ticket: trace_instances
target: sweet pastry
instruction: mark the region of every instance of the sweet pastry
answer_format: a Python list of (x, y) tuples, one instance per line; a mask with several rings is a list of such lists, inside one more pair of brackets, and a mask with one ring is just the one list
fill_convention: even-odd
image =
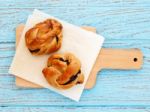
[(81, 71), (81, 64), (79, 60), (80, 59), (77, 59), (74, 55), (70, 53), (65, 53), (67, 54), (55, 54), (51, 55), (48, 59), (47, 66), (48, 67), (44, 68), (42, 72), (43, 72), (44, 76), (50, 85), (56, 88), (61, 89), (68, 89), (77, 84), (82, 84), (84, 80), (84, 76)]
[(25, 37), (26, 44), (30, 52), (35, 55), (39, 55), (51, 53), (58, 50), (61, 46), (62, 40), (62, 28), (63, 28), (61, 24), (57, 21), (53, 19), (48, 19), (44, 21), (35, 25), (34, 27), (30, 29), (26, 32)]

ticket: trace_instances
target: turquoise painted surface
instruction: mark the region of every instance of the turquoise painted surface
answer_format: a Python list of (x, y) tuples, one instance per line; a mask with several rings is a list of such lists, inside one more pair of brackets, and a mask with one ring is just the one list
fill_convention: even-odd
[[(99, 112), (99, 111), (106, 112), (131, 112), (129, 111), (135, 112), (150, 111), (150, 43), (150, 0), (72, 0), (28, 0), (0, 0), (0, 111), (3, 112), (21, 112), (19, 111), (30, 112), (28, 111), (34, 112), (38, 111), (47, 112), (51, 111), (60, 112), (64, 111), (68, 112), (72, 111), (77, 112), (88, 112), (86, 111), (94, 112), (92, 111)], [(85, 25), (93, 26), (97, 28), (97, 32), (102, 35), (106, 38), (103, 47), (110, 48), (140, 48), (144, 55), (144, 62), (143, 69), (139, 70), (132, 70), (128, 71), (118, 70), (104, 70), (99, 73), (96, 86), (91, 90), (85, 90), (79, 103), (72, 101), (46, 89), (20, 89), (15, 86), (15, 78), (8, 73), (8, 69), (9, 67), (15, 52), (15, 28), (17, 24), (25, 22), (28, 15), (31, 14), (34, 8), (36, 8), (60, 18), (69, 22), (80, 26)]]

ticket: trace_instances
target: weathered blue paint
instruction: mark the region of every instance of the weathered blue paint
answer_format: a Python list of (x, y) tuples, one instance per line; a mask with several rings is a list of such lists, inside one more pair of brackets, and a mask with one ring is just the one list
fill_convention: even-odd
[[(51, 111), (60, 112), (64, 111), (67, 112), (73, 111), (77, 112), (81, 111), (84, 112), (88, 111), (93, 112), (93, 111), (116, 112), (116, 111), (123, 112), (128, 112), (130, 111), (135, 112), (150, 111), (150, 43), (150, 0), (82, 0), (35, 0), (13, 0), (1, 0), (0, 3), (0, 112), (6, 112), (10, 111), (14, 112), (18, 112), (22, 111), (27, 112), (29, 111), (34, 112), (38, 111), (47, 112)], [(17, 24), (25, 22), (28, 15), (31, 14), (34, 8), (39, 9), (69, 22), (80, 26), (85, 25), (93, 26), (97, 28), (97, 32), (102, 35), (106, 38), (103, 47), (112, 48), (137, 48), (141, 49), (144, 55), (144, 62), (143, 69), (139, 70), (132, 70), (128, 71), (118, 70), (104, 70), (99, 73), (96, 86), (91, 90), (85, 90), (79, 103), (72, 101), (46, 89), (23, 89), (15, 87), (15, 81), (14, 77), (8, 74), (8, 69), (12, 60), (13, 56), (15, 52), (15, 28)]]

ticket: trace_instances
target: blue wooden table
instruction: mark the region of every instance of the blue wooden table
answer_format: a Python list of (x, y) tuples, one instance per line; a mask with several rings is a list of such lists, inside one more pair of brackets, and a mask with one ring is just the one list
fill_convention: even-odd
[[(56, 112), (68, 112), (72, 111), (77, 112), (117, 112), (140, 112), (144, 111), (146, 112), (150, 111), (150, 0), (0, 0), (0, 112), (47, 112), (51, 111)], [(96, 85), (92, 90), (85, 90), (82, 95), (80, 102), (76, 102), (69, 100), (69, 99), (50, 91), (46, 89), (20, 89), (15, 86), (15, 79), (12, 75), (8, 74), (8, 70), (13, 57), (15, 52), (15, 30), (16, 26), (20, 23), (25, 23), (28, 15), (31, 14), (34, 8), (38, 9), (74, 24), (81, 26), (82, 25), (86, 25), (93, 26), (97, 28), (97, 32), (105, 37), (105, 42), (103, 47), (110, 48), (140, 48), (144, 54), (144, 62), (143, 69), (139, 70), (132, 70), (128, 71), (118, 70), (104, 70), (99, 73)]]

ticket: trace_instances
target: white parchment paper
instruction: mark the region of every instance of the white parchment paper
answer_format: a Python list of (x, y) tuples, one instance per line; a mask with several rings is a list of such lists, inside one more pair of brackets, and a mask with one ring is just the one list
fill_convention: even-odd
[[(38, 10), (34, 10), (33, 14), (29, 16), (27, 21), (22, 35), (14, 57), (11, 66), (9, 70), (9, 73), (17, 76), (34, 83), (42, 86), (58, 93), (63, 95), (76, 101), (79, 101), (81, 95), (83, 91), (84, 87), (89, 75), (93, 65), (94, 64), (102, 45), (104, 38), (101, 36), (91, 32), (81, 29), (81, 28), (63, 21), (59, 19), (44, 13)], [(25, 32), (36, 24), (43, 21), (47, 19), (48, 18), (53, 18), (59, 21), (63, 26), (63, 40), (61, 49), (57, 52), (54, 53), (61, 53), (70, 52), (74, 54), (75, 56), (79, 58), (82, 64), (82, 68), (81, 69), (84, 74), (85, 78), (84, 82), (83, 84), (79, 84), (67, 90), (59, 90), (54, 88), (50, 85), (47, 82), (42, 73), (42, 69), (46, 66), (47, 60), (50, 55), (34, 56), (30, 53), (25, 44)]]

